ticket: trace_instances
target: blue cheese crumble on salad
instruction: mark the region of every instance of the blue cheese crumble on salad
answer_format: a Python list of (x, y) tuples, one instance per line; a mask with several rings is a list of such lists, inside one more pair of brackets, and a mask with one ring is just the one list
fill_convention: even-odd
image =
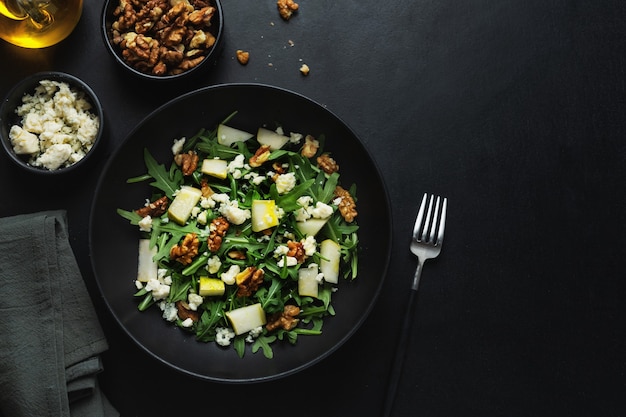
[(280, 125), (273, 130), (261, 126), (254, 134), (229, 125), (235, 111), (212, 131), (201, 130), (191, 138), (175, 139), (172, 148), (173, 160), (169, 167), (158, 163), (146, 148), (144, 155), (147, 173), (127, 181), (131, 183), (149, 180), (153, 193), (142, 207), (132, 210), (118, 209), (118, 213), (139, 229), (138, 272), (135, 280), (138, 309), (143, 312), (155, 304), (164, 319), (193, 334), (199, 342), (214, 342), (223, 347), (232, 346), (242, 358), (249, 344), (253, 354), (261, 349), (266, 358), (273, 358), (272, 344), (281, 340), (295, 345), (300, 335), (321, 335), (325, 317), (336, 315), (331, 301), (341, 278), (350, 281), (357, 277), (358, 253), (358, 233), (355, 184), (345, 188), (341, 184), (338, 163), (323, 149), (324, 138), (292, 133), (287, 136)]

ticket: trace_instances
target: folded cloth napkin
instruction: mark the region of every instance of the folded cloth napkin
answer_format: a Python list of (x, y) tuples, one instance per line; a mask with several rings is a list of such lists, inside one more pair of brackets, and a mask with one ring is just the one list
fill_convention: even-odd
[(0, 415), (7, 417), (65, 417), (107, 417), (119, 415), (100, 391), (97, 382), (97, 374), (103, 370), (99, 355), (107, 349), (108, 345), (85, 286), (68, 240), (66, 212), (61, 210), (0, 218)]

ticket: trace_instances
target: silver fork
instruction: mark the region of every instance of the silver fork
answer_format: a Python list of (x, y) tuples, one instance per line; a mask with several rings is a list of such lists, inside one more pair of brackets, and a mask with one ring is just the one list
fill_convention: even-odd
[(419, 285), (423, 265), (426, 260), (436, 258), (440, 253), (444, 235), (447, 207), (447, 198), (436, 197), (425, 193), (419, 209), (414, 227), (410, 250), (418, 259), (417, 266), (412, 283), (404, 319), (389, 382), (387, 394), (382, 416), (387, 417), (391, 415), (398, 385), (405, 357), (409, 333), (412, 326), (413, 315), (413, 305)]

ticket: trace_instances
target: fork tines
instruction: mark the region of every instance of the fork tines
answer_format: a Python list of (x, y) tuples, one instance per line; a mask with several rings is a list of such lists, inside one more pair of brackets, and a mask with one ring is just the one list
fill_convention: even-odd
[(433, 244), (437, 246), (441, 244), (443, 239), (444, 234), (447, 206), (447, 198), (442, 199), (438, 196), (430, 195), (430, 199), (426, 192), (423, 197), (413, 231), (413, 238), (418, 241)]

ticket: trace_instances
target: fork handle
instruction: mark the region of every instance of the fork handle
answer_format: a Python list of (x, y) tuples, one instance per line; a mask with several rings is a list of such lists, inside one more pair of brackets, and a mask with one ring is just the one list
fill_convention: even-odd
[(417, 266), (412, 283), (411, 288), (412, 290), (417, 291), (419, 285), (423, 264), (422, 262), (418, 262)]
[(412, 325), (414, 315), (413, 312), (413, 307), (417, 292), (417, 287), (421, 270), (421, 263), (416, 272), (411, 291), (409, 291), (409, 299), (402, 325), (399, 342), (396, 347), (396, 351), (388, 385), (388, 388), (383, 411), (383, 417), (387, 417), (391, 416), (399, 383), (406, 354), (408, 339)]

